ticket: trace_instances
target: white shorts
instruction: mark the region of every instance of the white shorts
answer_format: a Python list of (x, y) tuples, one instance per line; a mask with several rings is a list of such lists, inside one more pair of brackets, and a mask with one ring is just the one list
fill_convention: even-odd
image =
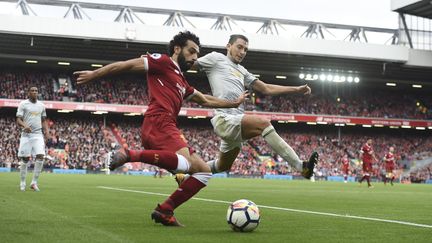
[(20, 141), (19, 149), (18, 153), (18, 157), (29, 157), (33, 155), (45, 155), (45, 142), (42, 134), (22, 134)]
[(244, 114), (233, 115), (223, 114), (219, 114), (214, 117), (211, 120), (215, 133), (221, 138), (220, 151), (224, 153), (229, 151), (237, 147), (241, 148), (243, 140), (241, 133), (241, 122)]

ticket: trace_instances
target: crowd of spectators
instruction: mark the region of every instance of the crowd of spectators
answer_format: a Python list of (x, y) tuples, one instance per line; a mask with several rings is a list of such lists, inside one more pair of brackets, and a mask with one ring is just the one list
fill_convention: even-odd
[[(288, 95), (272, 97), (264, 97), (256, 94), (245, 105), (247, 110), (295, 113), (336, 115), (366, 117), (424, 119), (432, 119), (432, 97), (424, 93), (406, 93), (405, 90), (377, 89), (373, 87), (354, 89), (342, 86), (336, 90), (330, 88), (326, 89), (317, 84), (310, 84), (313, 89), (312, 95), (307, 97), (299, 95)], [(101, 80), (97, 83), (92, 83), (85, 85), (77, 86), (72, 82), (66, 82), (67, 86), (56, 84), (56, 77), (51, 74), (32, 72), (8, 72), (2, 71), (0, 75), (0, 98), (17, 99), (22, 99), (26, 97), (26, 88), (30, 85), (36, 85), (39, 89), (41, 99), (48, 100), (67, 100), (81, 102), (88, 102), (135, 105), (148, 105), (148, 99), (146, 81), (138, 77), (129, 77)], [(210, 88), (207, 81), (191, 79), (191, 84), (204, 93), (210, 93)], [(199, 107), (199, 105), (189, 102), (185, 102), (185, 107)], [(73, 78), (66, 76), (69, 81)]]
[[(421, 93), (408, 93), (401, 91), (387, 89), (361, 88), (355, 90), (341, 87), (335, 90), (313, 87), (313, 94), (307, 98), (300, 95), (265, 97), (255, 93), (245, 105), (246, 110), (314, 114), (320, 114), (369, 117), (423, 119), (432, 119), (432, 113), (428, 108), (432, 106), (432, 97)], [(304, 160), (317, 147), (322, 157), (316, 173), (323, 176), (341, 175), (339, 160), (346, 153), (351, 160), (353, 176), (360, 173), (359, 149), (369, 136), (375, 139), (374, 147), (378, 158), (382, 158), (390, 145), (395, 146), (400, 161), (405, 161), (401, 166), (402, 170), (407, 167), (411, 161), (431, 156), (432, 141), (425, 136), (407, 135), (371, 134), (365, 135), (361, 132), (344, 133), (340, 138), (326, 130), (323, 132), (305, 129), (299, 131), (281, 129), (280, 134), (294, 149)], [(70, 76), (61, 76), (67, 81), (59, 83), (58, 76), (49, 73), (30, 71), (24, 72), (0, 71), (0, 98), (13, 99), (26, 99), (28, 86), (38, 86), (40, 95), (38, 99), (59, 101), (66, 100), (79, 102), (114, 103), (132, 105), (148, 105), (148, 99), (146, 83), (138, 77), (120, 77), (80, 86), (74, 85)], [(47, 168), (76, 168), (99, 170), (103, 165), (107, 153), (113, 149), (117, 141), (111, 127), (103, 127), (102, 120), (52, 117), (50, 121), (50, 133), (47, 145), (49, 149)], [(282, 158), (274, 154), (262, 138), (255, 138), (245, 143), (230, 173), (235, 175), (258, 176), (266, 174), (297, 174)], [(185, 125), (183, 131), (190, 144), (205, 161), (214, 159), (218, 152), (219, 140), (210, 127)], [(1, 116), (0, 127), (2, 135), (0, 161), (4, 166), (17, 167), (16, 151), (19, 143), (19, 131), (14, 118)], [(141, 145), (139, 134), (140, 123), (130, 122), (115, 122), (120, 136), (131, 148), (139, 149)], [(210, 93), (208, 82), (191, 79), (191, 84), (204, 93)], [(410, 177), (423, 180), (431, 174), (427, 168), (415, 172)], [(149, 170), (156, 170), (143, 164), (137, 163), (130, 169)], [(200, 107), (195, 103), (185, 102), (185, 107)], [(376, 166), (375, 174), (379, 174), (380, 167)]]
[[(303, 128), (278, 128), (280, 135), (299, 155), (305, 161), (312, 151), (317, 150), (320, 154), (320, 161), (315, 175), (322, 176), (342, 175), (340, 160), (346, 154), (351, 162), (350, 170), (353, 176), (359, 176), (361, 172), (360, 149), (369, 136), (374, 140), (373, 148), (379, 161), (375, 165), (375, 176), (380, 175), (382, 159), (390, 146), (395, 146), (398, 163), (401, 169), (405, 169), (410, 161), (422, 159), (432, 156), (432, 142), (426, 135), (387, 133), (377, 134), (373, 132), (367, 134), (363, 132), (346, 130), (338, 140), (338, 134), (330, 129), (320, 131)], [(48, 153), (45, 168), (78, 169), (84, 169), (95, 171), (102, 169), (106, 160), (106, 153), (111, 151), (120, 143), (126, 143), (132, 149), (141, 149), (140, 130), (140, 119), (132, 119), (128, 121), (114, 122), (112, 127), (105, 127), (101, 119), (94, 119), (55, 117), (49, 119), (50, 133), (47, 143)], [(293, 170), (290, 165), (279, 156), (274, 154), (268, 145), (260, 136), (246, 142), (231, 169), (230, 174), (238, 176), (262, 176), (266, 174), (281, 175), (291, 174), (298, 175), (297, 171)], [(181, 124), (182, 131), (192, 148), (206, 161), (215, 159), (218, 153), (219, 139), (208, 124), (198, 126), (191, 123)], [(0, 142), (0, 163), (5, 167), (18, 168), (17, 150), (19, 143), (20, 132), (18, 128), (14, 117), (10, 116), (5, 118), (0, 118), (0, 130), (3, 138)], [(411, 180), (424, 180), (430, 177), (430, 168), (423, 168), (411, 175)], [(140, 163), (135, 163), (128, 169), (147, 171), (156, 171), (154, 167)], [(113, 132), (115, 127), (123, 140), (118, 142)]]
[(26, 99), (28, 94), (27, 91), (30, 86), (34, 86), (38, 87), (39, 95), (40, 99), (51, 100), (59, 100), (58, 95), (54, 91), (53, 82), (54, 82), (53, 78), (51, 74), (35, 72), (8, 72), (0, 70), (0, 98), (11, 99)]
[[(105, 166), (106, 153), (109, 152), (116, 142), (110, 131), (101, 125), (101, 121), (79, 119), (49, 118), (50, 133), (46, 141), (47, 153), (44, 167), (48, 169), (85, 169), (93, 171), (99, 170)], [(17, 155), (19, 145), (20, 131), (16, 124), (16, 119), (12, 117), (0, 118), (0, 131), (2, 139), (0, 142), (0, 164), (2, 167), (19, 168), (19, 159)]]

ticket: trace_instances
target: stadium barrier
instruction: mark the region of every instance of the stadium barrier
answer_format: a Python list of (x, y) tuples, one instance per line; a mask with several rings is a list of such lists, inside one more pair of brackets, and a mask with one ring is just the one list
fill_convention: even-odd
[(0, 170), (0, 172), (11, 172), (11, 168), (7, 168), (1, 167)]
[(286, 180), (293, 180), (293, 176), (289, 175), (271, 175), (267, 174), (262, 178), (267, 179), (271, 179)]
[[(328, 176), (327, 179), (327, 181), (333, 181), (342, 182), (344, 181), (344, 177), (342, 176)], [(348, 177), (347, 180), (349, 182), (355, 182), (355, 177)]]
[(53, 169), (53, 173), (58, 174), (85, 174), (87, 173), (86, 170), (80, 169)]
[(138, 176), (136, 175), (150, 176), (154, 176), (155, 172), (143, 171), (129, 171), (125, 174), (130, 175), (131, 175)]
[(228, 177), (226, 172), (220, 172), (222, 173), (213, 174), (212, 177), (213, 178), (227, 178)]
[(428, 179), (428, 181), (427, 179), (425, 183), (428, 184), (432, 184), (432, 179)]

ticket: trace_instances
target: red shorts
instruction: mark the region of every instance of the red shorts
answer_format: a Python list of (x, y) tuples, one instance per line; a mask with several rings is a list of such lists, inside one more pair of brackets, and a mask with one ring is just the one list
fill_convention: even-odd
[(342, 166), (344, 167), (342, 167), (342, 171), (344, 174), (348, 174), (349, 172), (349, 167)]
[(363, 172), (367, 173), (372, 171), (372, 163), (364, 162), (363, 163)]
[(168, 115), (150, 115), (144, 117), (143, 123), (141, 127), (141, 138), (142, 144), (145, 149), (158, 150), (163, 150), (168, 151), (175, 152), (183, 148), (188, 148), (191, 155), (194, 151), (188, 146), (187, 141), (181, 131), (177, 128), (176, 121), (174, 118)]
[(386, 172), (388, 173), (392, 173), (394, 169), (394, 167), (386, 167)]

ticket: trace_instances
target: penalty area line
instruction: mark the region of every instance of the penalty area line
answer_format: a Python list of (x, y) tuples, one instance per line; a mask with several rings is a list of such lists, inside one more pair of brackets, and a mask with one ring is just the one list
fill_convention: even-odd
[[(311, 214), (324, 216), (344, 218), (373, 221), (405, 225), (424, 228), (432, 228), (432, 225), (421, 224), (403, 221), (384, 219), (369, 217), (358, 216), (345, 214), (346, 215), (340, 214), (330, 213), (314, 211), (295, 209), (278, 207), (262, 205), (258, 205), (259, 208), (263, 208), (277, 210), (294, 212), (301, 213)], [(150, 195), (165, 196), (170, 196), (169, 194), (141, 191), (126, 189), (110, 187), (102, 186), (98, 186), (98, 188), (109, 190), (137, 193)], [(209, 199), (204, 198), (192, 197), (193, 200), (203, 201), (216, 203), (231, 204), (230, 201), (219, 200)]]

